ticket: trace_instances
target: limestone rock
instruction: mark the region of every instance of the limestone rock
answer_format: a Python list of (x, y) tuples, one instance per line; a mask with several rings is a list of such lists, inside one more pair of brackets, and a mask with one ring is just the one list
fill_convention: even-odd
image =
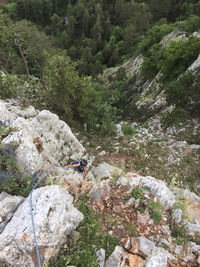
[(58, 176), (62, 177), (63, 174), (62, 169), (64, 170), (60, 164), (65, 158), (65, 163), (70, 159), (81, 159), (86, 152), (84, 147), (78, 141), (67, 124), (64, 121), (60, 120), (58, 116), (46, 110), (40, 112), (31, 107), (23, 109), (16, 105), (14, 106), (9, 102), (0, 101), (0, 117), (2, 121), (10, 120), (10, 125), (12, 129), (11, 133), (5, 138), (4, 138), (1, 143), (10, 144), (14, 141), (18, 146), (16, 150), (16, 155), (17, 163), (23, 176), (31, 175), (36, 171), (48, 172), (48, 176), (52, 165), (57, 167)]
[(182, 253), (183, 249), (184, 248), (180, 245), (176, 245), (174, 249), (174, 253), (177, 255), (180, 255)]
[(179, 224), (182, 220), (182, 215), (183, 213), (181, 209), (177, 209), (175, 210), (174, 210), (172, 214), (172, 219), (176, 222), (174, 223)]
[(167, 267), (167, 260), (168, 260), (166, 255), (161, 253), (159, 254), (158, 254), (150, 256), (145, 265), (145, 267)]
[(95, 184), (91, 190), (90, 189), (89, 195), (90, 199), (95, 202), (100, 202), (104, 197), (109, 195), (110, 193), (110, 186), (107, 181), (102, 181), (99, 183)]
[(165, 46), (170, 44), (171, 41), (176, 40), (187, 40), (187, 33), (182, 31), (176, 31), (178, 30), (174, 31), (173, 31), (167, 35), (161, 40), (160, 44)]
[[(83, 220), (83, 215), (72, 205), (73, 198), (66, 190), (58, 186), (55, 185), (51, 186), (46, 186), (33, 191), (32, 200), (36, 235), (42, 263), (47, 263), (51, 256), (56, 254), (60, 246), (65, 243), (68, 236), (75, 230), (79, 223)], [(33, 267), (37, 264), (37, 260), (30, 211), (30, 200), (28, 197), (18, 208), (11, 220), (5, 227), (3, 232), (0, 236), (0, 263), (4, 262), (10, 266), (17, 267)]]
[(4, 229), (6, 225), (10, 220), (20, 204), (23, 202), (24, 198), (19, 196), (14, 196), (7, 194), (9, 193), (3, 192), (0, 195), (0, 235)]
[(101, 163), (99, 166), (92, 168), (92, 171), (94, 175), (97, 179), (105, 177), (107, 177), (111, 178), (113, 174), (115, 174), (116, 173), (120, 175), (122, 172), (122, 170), (109, 164), (104, 162), (105, 163)]
[(123, 257), (123, 248), (119, 246), (116, 246), (114, 251), (113, 252), (108, 258), (106, 262), (105, 267), (120, 267), (121, 265), (121, 264)]
[(139, 248), (138, 246), (139, 251), (143, 253), (145, 257), (151, 255), (155, 248), (155, 246), (153, 242), (146, 238), (142, 236), (138, 238), (138, 240)]
[(191, 65), (188, 69), (190, 71), (191, 71), (195, 72), (199, 70), (200, 66), (200, 54), (198, 57)]
[(98, 267), (104, 267), (105, 261), (105, 250), (103, 249), (99, 249), (101, 250), (97, 251), (96, 256), (97, 254)]
[(171, 207), (172, 207), (175, 202), (175, 197), (174, 195), (167, 186), (165, 182), (158, 180), (153, 177), (149, 176), (144, 177), (138, 175), (138, 176), (130, 178), (130, 179), (125, 178), (121, 178), (121, 177), (117, 180), (117, 184), (120, 184), (121, 182), (124, 184), (130, 185), (132, 189), (136, 187), (140, 187), (140, 188), (144, 187), (144, 186), (148, 188), (148, 189), (152, 195), (157, 197), (159, 201), (165, 210), (167, 210)]

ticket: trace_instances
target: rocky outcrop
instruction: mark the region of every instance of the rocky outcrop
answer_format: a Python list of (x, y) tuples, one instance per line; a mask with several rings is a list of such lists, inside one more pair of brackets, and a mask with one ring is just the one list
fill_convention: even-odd
[(111, 68), (104, 70), (103, 74), (102, 76), (106, 83), (106, 84), (109, 83), (109, 76), (115, 77), (116, 76), (119, 69), (122, 68), (123, 68), (125, 73), (127, 77), (133, 76), (137, 79), (136, 80), (135, 82), (139, 81), (140, 69), (142, 63), (144, 59), (144, 58), (141, 54), (135, 58), (132, 58), (127, 61), (127, 62), (120, 66)]
[(121, 264), (123, 257), (123, 251), (124, 251), (122, 247), (118, 246), (116, 246), (114, 251), (113, 252), (109, 257), (106, 262), (105, 267), (120, 267), (121, 265)]
[[(133, 189), (133, 188), (138, 187), (142, 188), (143, 187), (147, 187), (149, 191), (150, 192), (149, 193), (158, 198), (159, 201), (163, 207), (166, 210), (173, 206), (173, 205), (175, 202), (175, 197), (174, 195), (167, 186), (165, 182), (158, 180), (150, 176), (145, 177), (141, 176), (137, 175), (139, 176), (128, 178), (124, 177), (120, 177), (117, 182), (117, 184), (128, 185)], [(147, 195), (148, 193), (148, 192), (146, 193)]]
[[(60, 247), (66, 240), (69, 235), (75, 230), (79, 223), (83, 220), (83, 215), (72, 205), (73, 198), (65, 189), (55, 185), (53, 186), (47, 186), (33, 191), (32, 198), (33, 212), (38, 246), (42, 263), (47, 263), (50, 258), (56, 255)], [(37, 261), (34, 238), (31, 219), (30, 208), (30, 200), (28, 197), (18, 208), (11, 220), (6, 226), (0, 236), (0, 265), (4, 263), (10, 266), (17, 267), (29, 267), (37, 265)]]
[(89, 196), (91, 200), (95, 202), (99, 202), (103, 200), (104, 197), (109, 196), (110, 191), (110, 187), (108, 182), (106, 181), (102, 181), (99, 183), (95, 184), (89, 193)]
[(177, 262), (174, 256), (164, 249), (159, 247), (155, 246), (153, 242), (142, 236), (141, 237), (135, 238), (131, 237), (125, 238), (121, 240), (123, 247), (117, 246), (106, 262), (105, 267), (128, 267), (126, 266), (135, 267), (139, 267), (143, 266), (154, 267), (161, 266), (165, 267), (168, 266), (168, 263), (177, 263)]
[(114, 175), (120, 175), (122, 172), (122, 170), (118, 168), (107, 163), (104, 162), (102, 163), (96, 167), (93, 167), (92, 170), (93, 173), (95, 178), (98, 179), (103, 178), (105, 177), (110, 178)]
[(46, 110), (40, 112), (32, 107), (25, 108), (23, 109), (13, 104), (12, 102), (8, 103), (0, 101), (0, 115), (1, 121), (9, 121), (11, 131), (9, 135), (2, 140), (2, 143), (7, 144), (13, 144), (13, 141), (17, 147), (16, 152), (17, 165), (19, 166), (22, 176), (31, 175), (35, 172), (41, 171), (42, 173), (46, 173), (46, 176), (50, 176), (56, 173), (55, 176), (60, 177), (67, 176), (66, 170), (61, 167), (60, 162), (66, 163), (70, 159), (80, 159), (86, 152), (85, 148), (79, 143), (69, 127), (64, 121), (60, 120), (58, 116)]
[(200, 68), (200, 54), (198, 57), (192, 64), (188, 69), (188, 71), (197, 72)]
[(14, 213), (17, 209), (19, 205), (23, 202), (24, 198), (19, 196), (12, 196), (5, 192), (2, 192), (0, 195), (0, 235), (4, 229), (6, 225), (11, 219)]

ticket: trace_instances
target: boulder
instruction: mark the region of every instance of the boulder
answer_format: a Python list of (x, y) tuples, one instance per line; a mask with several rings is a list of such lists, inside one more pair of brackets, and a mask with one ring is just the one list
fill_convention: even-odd
[[(176, 262), (176, 261), (175, 257), (166, 250), (162, 248), (155, 246), (153, 242), (143, 236), (141, 236), (136, 238), (134, 237), (130, 237), (122, 239), (121, 241), (126, 251), (132, 254), (139, 256), (143, 259), (147, 259), (146, 266), (150, 267), (151, 266), (156, 266), (154, 267), (161, 266), (166, 266), (166, 264), (168, 260)], [(159, 261), (161, 265), (156, 265)], [(134, 267), (136, 266), (132, 265), (130, 265)]]
[(167, 267), (167, 263), (168, 259), (166, 255), (162, 253), (161, 253), (154, 255), (150, 256), (145, 265), (145, 267)]
[(96, 257), (97, 255), (98, 267), (104, 267), (105, 263), (105, 250), (103, 249), (100, 249), (98, 252), (97, 250)]
[(0, 101), (0, 116), (2, 121), (9, 120), (12, 130), (8, 136), (2, 140), (2, 143), (11, 144), (14, 142), (17, 144), (16, 155), (17, 163), (20, 169), (22, 176), (32, 175), (34, 172), (39, 171), (43, 172), (47, 171), (50, 176), (49, 170), (52, 165), (54, 166), (61, 167), (57, 171), (60, 178), (63, 174), (60, 162), (66, 162), (71, 159), (78, 159), (82, 158), (86, 151), (84, 147), (78, 141), (67, 124), (63, 121), (56, 115), (47, 110), (44, 110), (40, 112), (36, 110), (31, 106), (23, 109), (15, 105), (13, 108), (12, 102), (7, 103), (3, 101)]
[(19, 196), (14, 196), (7, 194), (9, 193), (3, 192), (0, 195), (0, 235), (4, 229), (6, 225), (11, 219), (14, 213), (17, 209), (19, 205), (23, 202), (24, 198)]
[(121, 177), (117, 180), (117, 184), (121, 184), (121, 182), (124, 186), (125, 184), (130, 185), (131, 188), (140, 187), (140, 188), (145, 187), (147, 187), (149, 191), (153, 196), (157, 197), (162, 206), (165, 210), (167, 210), (172, 207), (175, 202), (175, 197), (174, 195), (167, 186), (166, 183), (160, 180), (155, 179), (154, 177), (148, 176), (145, 177), (137, 175), (136, 177), (129, 178)]
[(120, 267), (122, 262), (124, 251), (122, 247), (118, 246), (116, 246), (113, 252), (108, 258), (105, 264), (105, 267)]
[[(73, 207), (73, 197), (64, 189), (56, 185), (51, 186), (46, 186), (33, 191), (32, 198), (32, 210), (34, 218), (37, 240), (41, 261), (45, 265), (51, 257), (56, 255), (60, 247), (65, 243), (67, 238), (76, 228), (83, 219), (83, 214)], [(30, 210), (30, 198), (28, 197), (18, 208), (11, 220), (6, 226), (0, 237), (0, 265), (4, 263), (10, 266), (17, 267), (32, 267), (37, 266), (37, 261), (33, 231)]]
[(109, 195), (110, 194), (110, 190), (111, 190), (110, 186), (107, 181), (102, 181), (94, 185), (92, 189), (90, 190), (89, 195), (90, 199), (95, 202), (99, 202), (103, 200), (103, 198)]
[(153, 242), (146, 238), (142, 236), (140, 237), (138, 237), (138, 246), (139, 244), (138, 248), (139, 250), (145, 257), (151, 255), (154, 250), (155, 250), (155, 246)]
[(198, 57), (195, 61), (194, 61), (188, 69), (188, 71), (198, 72), (197, 71), (199, 70), (200, 66), (200, 53)]
[(104, 162), (99, 165), (100, 166), (94, 167), (93, 166), (92, 171), (95, 177), (98, 179), (105, 177), (113, 178), (112, 177), (112, 175), (117, 174), (119, 174), (119, 176), (122, 172), (122, 170), (107, 163)]

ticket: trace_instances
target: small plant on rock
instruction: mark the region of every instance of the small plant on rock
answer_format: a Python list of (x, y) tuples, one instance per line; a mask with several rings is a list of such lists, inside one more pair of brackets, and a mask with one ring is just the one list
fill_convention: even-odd
[(162, 217), (162, 213), (163, 209), (161, 204), (159, 203), (161, 202), (155, 202), (151, 200), (149, 204), (150, 211), (151, 211), (150, 213), (152, 218), (155, 223), (159, 223), (161, 221)]
[(124, 134), (125, 135), (130, 136), (134, 136), (132, 135), (136, 134), (136, 130), (132, 125), (128, 124), (123, 124), (122, 126), (122, 130)]

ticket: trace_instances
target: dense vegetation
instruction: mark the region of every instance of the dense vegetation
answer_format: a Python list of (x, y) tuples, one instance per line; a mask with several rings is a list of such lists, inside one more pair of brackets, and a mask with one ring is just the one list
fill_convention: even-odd
[[(200, 28), (200, 1), (178, 0), (161, 0), (140, 1), (114, 0), (110, 1), (102, 0), (97, 1), (91, 0), (70, 0), (66, 1), (56, 0), (11, 0), (2, 2), (0, 13), (0, 67), (7, 75), (8, 81), (0, 74), (1, 97), (19, 97), (23, 93), (24, 98), (28, 96), (38, 107), (46, 107), (57, 113), (70, 124), (86, 122), (88, 127), (98, 126), (101, 133), (113, 133), (114, 128), (113, 123), (121, 119), (141, 119), (141, 113), (134, 105), (138, 99), (138, 89), (134, 84), (134, 77), (127, 78), (122, 68), (120, 68), (116, 77), (111, 79), (109, 86), (105, 86), (97, 76), (106, 68), (121, 64), (131, 57), (142, 53), (145, 58), (142, 68), (143, 79), (153, 79), (160, 70), (163, 74), (160, 82), (167, 88), (167, 97), (169, 104), (174, 104), (189, 116), (194, 107), (188, 108), (192, 102), (190, 96), (183, 99), (187, 102), (187, 109), (183, 104), (180, 108), (179, 93), (171, 89), (175, 87), (176, 80), (197, 57), (200, 51), (200, 40), (191, 34)], [(167, 47), (159, 45), (162, 38), (171, 32), (178, 30), (186, 32), (187, 40), (174, 41)], [(26, 84), (26, 78), (30, 78), (32, 74), (39, 79), (31, 78), (29, 87), (27, 91), (20, 92), (18, 84), (21, 86)], [(199, 90), (195, 86), (191, 92), (195, 91), (195, 99), (199, 99)], [(185, 87), (183, 94), (187, 94), (187, 87)], [(17, 74), (14, 80), (11, 74)], [(175, 103), (169, 102), (175, 97)], [(142, 118), (146, 117), (142, 111)]]

